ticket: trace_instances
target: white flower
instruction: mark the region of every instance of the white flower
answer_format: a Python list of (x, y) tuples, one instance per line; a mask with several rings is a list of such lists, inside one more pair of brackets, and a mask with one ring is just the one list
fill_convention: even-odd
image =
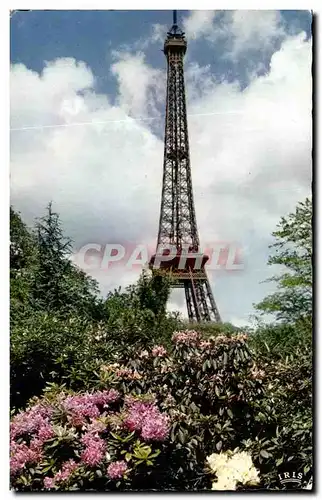
[(227, 491), (235, 491), (236, 489), (236, 481), (231, 478), (223, 478), (221, 477), (218, 481), (213, 483), (212, 486), (212, 490)]
[(237, 482), (246, 485), (255, 485), (259, 483), (259, 474), (253, 464), (251, 456), (245, 452), (229, 452), (227, 453), (213, 454), (206, 458), (211, 469), (217, 476), (217, 482), (213, 483), (212, 489), (223, 490), (236, 489)]
[(215, 472), (219, 469), (227, 464), (228, 458), (226, 454), (222, 453), (218, 454), (215, 453), (206, 458), (208, 459), (207, 460), (211, 469)]

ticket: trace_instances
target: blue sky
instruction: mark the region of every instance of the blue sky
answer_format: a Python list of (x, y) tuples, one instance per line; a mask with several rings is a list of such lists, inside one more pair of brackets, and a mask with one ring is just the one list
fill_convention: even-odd
[[(114, 61), (112, 50), (117, 50), (124, 45), (130, 47), (140, 39), (150, 35), (153, 25), (159, 24), (171, 27), (172, 11), (76, 11), (44, 11), (16, 12), (11, 21), (11, 63), (23, 63), (29, 68), (39, 72), (43, 69), (45, 61), (49, 61), (57, 58), (70, 57), (86, 62), (91, 68), (97, 80), (95, 89), (99, 92), (104, 92), (112, 96), (115, 92), (115, 78), (106, 70)], [(259, 59), (264, 61), (266, 69), (272, 52), (267, 52), (264, 58), (262, 52), (254, 51), (251, 59), (238, 61), (237, 64), (222, 57), (223, 42), (214, 47), (207, 43), (203, 37), (189, 43), (189, 58), (197, 61), (201, 65), (211, 65), (211, 71), (218, 77), (224, 75), (230, 80), (242, 77), (242, 84), (246, 84), (245, 69)], [(305, 31), (309, 37), (311, 33), (311, 15), (309, 11), (280, 11), (288, 33)], [(158, 40), (149, 44), (145, 51), (147, 63), (159, 68), (164, 68), (164, 57), (161, 51), (162, 43)], [(179, 11), (179, 23), (189, 15), (189, 11)], [(275, 49), (279, 47), (280, 40), (271, 47)]]
[[(75, 244), (75, 252), (86, 243), (126, 242), (154, 244), (156, 240), (161, 188), (166, 70), (166, 61), (161, 49), (172, 18), (172, 11), (32, 11), (14, 13), (11, 19), (11, 199), (30, 225), (34, 217), (41, 215), (47, 202), (52, 200)], [(311, 16), (308, 11), (179, 11), (178, 21), (187, 34), (188, 48), (185, 63), (191, 157), (197, 217), (202, 241), (237, 241), (243, 248), (245, 269), (239, 273), (223, 272), (209, 275), (223, 319), (244, 325), (253, 311), (251, 306), (273, 288), (259, 283), (273, 273), (266, 265), (271, 234), (281, 216), (294, 209), (295, 203), (310, 193), (311, 167)], [(94, 271), (104, 293), (118, 285), (127, 285), (138, 276), (119, 269), (109, 273)], [(183, 296), (173, 295), (171, 307), (184, 311)], [(147, 117), (154, 120), (138, 120)]]

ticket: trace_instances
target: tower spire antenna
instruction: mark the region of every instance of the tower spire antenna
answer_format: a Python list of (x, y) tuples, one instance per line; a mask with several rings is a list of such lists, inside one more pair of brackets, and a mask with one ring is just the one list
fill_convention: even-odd
[(173, 10), (173, 25), (176, 26), (177, 26), (177, 11), (175, 10)]
[(184, 34), (180, 28), (178, 27), (177, 20), (177, 10), (173, 10), (173, 24), (169, 32), (168, 31), (168, 36), (173, 37), (183, 37), (184, 35)]

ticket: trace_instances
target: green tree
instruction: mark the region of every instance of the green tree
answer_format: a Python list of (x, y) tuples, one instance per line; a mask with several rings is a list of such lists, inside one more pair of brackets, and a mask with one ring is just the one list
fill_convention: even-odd
[(35, 237), (22, 220), (20, 214), (10, 207), (10, 308), (11, 322), (22, 319), (20, 318), (26, 315), (32, 306), (32, 291), (34, 280), (35, 269), (38, 261), (37, 244)]
[(277, 283), (277, 291), (267, 297), (254, 307), (263, 314), (267, 313), (275, 315), (277, 321), (290, 324), (305, 324), (311, 327), (312, 315), (312, 199), (306, 198), (304, 202), (298, 203), (295, 212), (281, 219), (273, 235), (277, 241), (270, 248), (275, 248), (275, 254), (269, 257), (268, 265), (279, 265), (284, 267), (283, 273), (274, 276), (268, 280)]
[(149, 275), (147, 271), (143, 271), (137, 284), (136, 289), (140, 304), (141, 309), (150, 309), (156, 318), (164, 317), (166, 310), (166, 305), (170, 292), (170, 280), (166, 276), (154, 275)]
[(10, 266), (11, 274), (14, 275), (19, 271), (32, 265), (35, 261), (35, 249), (36, 243), (35, 239), (21, 218), (20, 213), (15, 211), (11, 205), (10, 210)]
[(91, 314), (97, 303), (98, 286), (96, 281), (74, 265), (70, 259), (72, 248), (72, 242), (69, 238), (64, 236), (61, 222), (57, 213), (53, 212), (51, 202), (47, 208), (47, 214), (36, 221), (36, 230), (39, 260), (36, 275), (34, 294), (41, 309), (52, 311), (64, 312), (73, 310), (78, 313), (85, 314)]

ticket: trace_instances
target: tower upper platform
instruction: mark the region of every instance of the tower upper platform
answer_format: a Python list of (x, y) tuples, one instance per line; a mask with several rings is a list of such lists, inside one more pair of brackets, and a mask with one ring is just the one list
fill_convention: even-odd
[(175, 53), (180, 53), (185, 54), (187, 47), (187, 42), (185, 39), (185, 33), (178, 27), (177, 22), (177, 18), (176, 11), (173, 11), (173, 24), (170, 30), (167, 34), (168, 35), (165, 41), (164, 48), (164, 52), (166, 56), (168, 52)]
[(168, 37), (165, 41), (164, 48), (164, 52), (167, 56), (168, 52), (175, 53), (181, 53), (185, 54), (187, 49), (187, 43), (183, 36), (179, 37)]

